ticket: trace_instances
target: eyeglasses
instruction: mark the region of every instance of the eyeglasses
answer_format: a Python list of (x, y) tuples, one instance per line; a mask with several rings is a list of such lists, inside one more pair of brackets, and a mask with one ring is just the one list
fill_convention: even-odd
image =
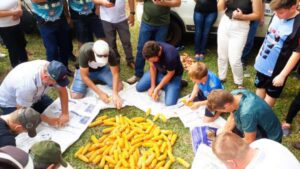
[(101, 58), (102, 57), (108, 57), (110, 55), (100, 55), (96, 54), (96, 56)]

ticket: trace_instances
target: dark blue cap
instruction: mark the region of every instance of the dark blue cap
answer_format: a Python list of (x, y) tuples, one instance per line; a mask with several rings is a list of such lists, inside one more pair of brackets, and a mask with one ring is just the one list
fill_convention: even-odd
[(53, 62), (52, 60), (48, 66), (48, 72), (52, 79), (54, 79), (59, 86), (64, 87), (68, 85), (69, 83), (69, 81), (67, 77), (67, 68), (60, 62), (53, 60)]

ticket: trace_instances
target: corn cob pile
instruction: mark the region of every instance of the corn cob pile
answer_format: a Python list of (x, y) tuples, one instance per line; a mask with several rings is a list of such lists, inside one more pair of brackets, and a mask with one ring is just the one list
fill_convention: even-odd
[[(177, 134), (170, 130), (162, 130), (151, 120), (141, 117), (135, 117), (130, 119), (125, 116), (120, 115), (115, 117), (110, 118), (107, 116), (100, 116), (88, 126), (93, 127), (100, 125), (109, 126), (102, 130), (103, 135), (99, 138), (94, 135), (91, 136), (89, 143), (79, 148), (75, 155), (75, 157), (87, 163), (91, 163), (102, 168), (128, 168), (135, 169), (139, 168), (144, 169), (149, 168), (150, 169), (170, 168), (175, 161), (187, 168), (189, 168), (190, 164), (181, 158), (173, 156), (172, 148), (177, 138)], [(165, 123), (166, 119), (163, 115), (159, 114), (154, 117), (153, 121), (159, 118)], [(147, 110), (146, 114), (149, 115), (151, 110)]]

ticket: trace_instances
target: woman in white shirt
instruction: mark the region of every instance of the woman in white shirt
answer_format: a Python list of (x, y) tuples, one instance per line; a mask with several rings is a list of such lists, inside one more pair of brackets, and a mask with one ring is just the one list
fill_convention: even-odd
[(28, 59), (26, 49), (25, 50), (26, 45), (26, 41), (23, 33), (20, 27), (20, 18), (22, 15), (21, 0), (11, 0), (7, 1), (0, 1), (0, 36), (2, 37), (3, 41), (6, 46), (8, 50), (10, 62), (12, 67), (16, 67), (19, 63), (26, 62)]

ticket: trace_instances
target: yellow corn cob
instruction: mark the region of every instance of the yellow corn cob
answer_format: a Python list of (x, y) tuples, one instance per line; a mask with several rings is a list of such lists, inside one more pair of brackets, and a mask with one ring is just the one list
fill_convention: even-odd
[(146, 121), (145, 118), (141, 117), (133, 117), (135, 118), (131, 118), (131, 121), (138, 123)]
[(153, 121), (155, 121), (159, 118), (160, 114), (161, 113), (157, 113), (153, 118)]
[(91, 143), (88, 143), (84, 148), (82, 151), (83, 156), (88, 150), (91, 145)]
[(169, 169), (174, 162), (173, 160), (169, 160), (169, 162), (168, 160), (164, 167), (164, 169)]
[(153, 159), (150, 165), (150, 168), (155, 168), (155, 167), (157, 163), (157, 159)]
[(165, 115), (164, 114), (160, 114), (159, 118), (165, 123), (167, 122), (167, 119)]
[(102, 120), (102, 121), (108, 118), (109, 117), (105, 115), (103, 116), (97, 117), (95, 121)]
[(171, 145), (174, 145), (176, 141), (177, 137), (177, 134), (173, 134), (171, 138)]
[(190, 164), (183, 159), (179, 157), (176, 158), (176, 159), (178, 163), (179, 163), (185, 167), (185, 168), (189, 168), (190, 166)]
[(99, 120), (95, 121), (89, 124), (88, 127), (94, 127), (99, 125), (102, 124), (102, 120)]
[(128, 168), (129, 166), (128, 162), (123, 158), (121, 158), (121, 162), (124, 167)]
[(105, 160), (110, 163), (112, 164), (116, 164), (116, 163), (113, 159), (112, 157), (108, 156), (104, 156)]
[(93, 135), (91, 136), (91, 140), (94, 144), (98, 143), (98, 140), (95, 135)]
[(102, 168), (103, 168), (105, 164), (105, 158), (103, 156), (99, 165), (101, 169)]
[(88, 161), (93, 161), (96, 157), (98, 155), (97, 151), (93, 151), (92, 155), (88, 158), (90, 160)]
[(135, 161), (133, 156), (130, 156), (130, 160), (129, 158), (130, 164), (130, 169), (135, 169)]
[(150, 165), (154, 158), (155, 158), (155, 154), (151, 154), (150, 157), (149, 155), (145, 162), (146, 167), (147, 166)]
[(151, 108), (148, 108), (146, 111), (146, 117), (150, 115), (151, 113)]
[(106, 128), (102, 130), (102, 133), (106, 134), (111, 132), (116, 128), (114, 127), (108, 127), (110, 128)]
[(157, 164), (155, 168), (155, 169), (159, 169), (164, 166), (165, 162), (164, 160), (162, 161), (161, 161), (158, 163)]
[(93, 162), (92, 160), (93, 164), (97, 165), (101, 159), (101, 155), (97, 155), (93, 160)]
[(172, 150), (168, 150), (167, 152), (170, 160), (173, 161), (175, 161), (175, 158), (171, 151)]
[(104, 135), (98, 139), (98, 143), (99, 141), (100, 143), (104, 141), (107, 137), (107, 135)]
[(81, 154), (79, 154), (78, 157), (79, 159), (87, 163), (89, 162), (88, 158)]
[(84, 147), (85, 146), (81, 146), (78, 150), (74, 155), (76, 157), (78, 157), (79, 154), (82, 154)]
[(167, 144), (166, 142), (163, 142), (161, 147), (160, 148), (160, 152), (163, 153), (165, 151)]

